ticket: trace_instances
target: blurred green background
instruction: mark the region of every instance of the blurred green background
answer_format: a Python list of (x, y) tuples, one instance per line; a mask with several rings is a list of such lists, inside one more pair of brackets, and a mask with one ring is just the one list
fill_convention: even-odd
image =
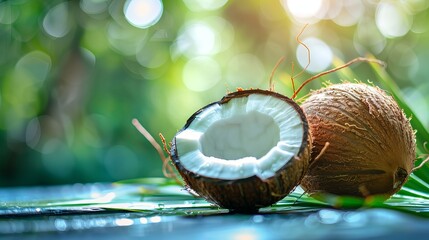
[[(295, 80), (298, 84), (310, 76), (333, 67), (334, 60), (347, 61), (359, 56), (372, 54), (387, 63), (387, 70), (399, 85), (420, 119), (428, 128), (429, 124), (429, 84), (427, 80), (429, 55), (429, 0), (392, 1), (360, 0), (245, 0), (185, 0), (181, 1), (139, 0), (92, 0), (68, 1), (14, 0), (0, 2), (0, 186), (63, 184), (77, 182), (115, 181), (132, 178), (162, 176), (162, 165), (156, 152), (131, 124), (131, 118), (138, 118), (155, 137), (160, 131), (169, 141), (184, 124), (191, 114), (208, 103), (218, 100), (227, 92), (238, 88), (268, 88), (268, 79), (278, 59), (285, 56), (287, 60), (281, 64), (274, 78), (277, 91), (288, 96), (292, 94), (290, 78), (294, 61), (295, 75), (307, 64), (307, 52), (295, 39), (305, 24), (310, 24), (300, 38), (311, 48), (311, 64), (305, 73)], [(363, 81), (378, 83), (367, 64), (357, 64), (350, 68)], [(322, 81), (314, 81), (301, 92), (300, 96), (322, 86)], [(340, 72), (323, 78), (334, 82), (346, 79)]]

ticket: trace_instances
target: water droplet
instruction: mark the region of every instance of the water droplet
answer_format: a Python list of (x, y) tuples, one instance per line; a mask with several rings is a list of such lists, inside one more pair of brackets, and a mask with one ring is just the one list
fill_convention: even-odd
[(193, 207), (191, 206), (196, 204), (196, 202), (194, 201), (184, 201), (183, 207)]
[(151, 217), (150, 220), (149, 218), (150, 222), (154, 223), (158, 223), (162, 221), (160, 220), (162, 220), (160, 216), (153, 216), (155, 217)]
[(319, 221), (324, 224), (334, 224), (340, 221), (342, 218), (341, 214), (339, 212), (331, 210), (322, 210), (318, 212), (319, 217)]
[(54, 223), (55, 224), (55, 228), (59, 231), (65, 231), (67, 228), (67, 224), (65, 220), (63, 219), (56, 219)]
[(256, 223), (260, 223), (264, 221), (264, 216), (260, 215), (255, 215), (254, 217), (253, 215), (252, 221)]
[(343, 217), (344, 221), (354, 227), (364, 226), (368, 221), (368, 220), (365, 214), (358, 212), (348, 212), (350, 213), (346, 213)]
[(140, 218), (140, 223), (143, 224), (147, 224), (148, 223), (148, 219), (144, 217)]
[(117, 226), (130, 226), (134, 224), (134, 221), (132, 219), (124, 218), (119, 218), (121, 219), (116, 219), (115, 222)]

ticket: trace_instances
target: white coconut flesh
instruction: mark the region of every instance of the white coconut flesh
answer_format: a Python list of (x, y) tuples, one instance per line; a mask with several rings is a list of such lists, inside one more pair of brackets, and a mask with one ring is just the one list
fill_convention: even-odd
[(295, 156), (299, 153), (303, 141), (304, 127), (299, 113), (288, 102), (272, 96), (261, 94), (252, 94), (246, 97), (233, 98), (224, 104), (214, 104), (207, 107), (196, 116), (186, 129), (176, 135), (175, 142), (181, 165), (186, 169), (201, 176), (225, 180), (236, 180), (256, 176), (263, 180), (272, 177)]

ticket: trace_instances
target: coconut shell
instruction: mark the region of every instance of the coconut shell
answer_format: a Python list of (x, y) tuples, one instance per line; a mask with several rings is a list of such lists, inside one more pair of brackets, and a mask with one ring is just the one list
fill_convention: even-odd
[(177, 151), (175, 137), (172, 141), (171, 152), (171, 158), (174, 165), (189, 188), (197, 193), (208, 201), (221, 207), (240, 212), (255, 212), (260, 208), (272, 205), (283, 198), (298, 186), (308, 167), (311, 152), (311, 145), (309, 131), (307, 121), (301, 108), (292, 100), (282, 95), (270, 91), (260, 90), (241, 90), (229, 94), (224, 97), (218, 102), (210, 104), (193, 114), (188, 120), (182, 131), (187, 128), (204, 109), (214, 104), (224, 104), (234, 98), (239, 98), (246, 97), (252, 94), (263, 94), (273, 96), (283, 100), (292, 106), (298, 112), (301, 119), (304, 132), (304, 135), (299, 153), (285, 164), (273, 177), (263, 180), (255, 176), (236, 180), (227, 180), (211, 178), (199, 175), (197, 172), (190, 171), (183, 167), (180, 160), (180, 153)]
[[(334, 85), (312, 92), (302, 105), (304, 111), (308, 119), (313, 140), (312, 162), (308, 172), (300, 185), (309, 193), (325, 193), (363, 197), (374, 195), (381, 195), (390, 196), (397, 192), (406, 181), (414, 166), (415, 154), (415, 136), (409, 121), (392, 97), (379, 88), (360, 83), (346, 83)], [(327, 141), (329, 145), (325, 152), (320, 154)], [(315, 160), (320, 153), (319, 159)]]

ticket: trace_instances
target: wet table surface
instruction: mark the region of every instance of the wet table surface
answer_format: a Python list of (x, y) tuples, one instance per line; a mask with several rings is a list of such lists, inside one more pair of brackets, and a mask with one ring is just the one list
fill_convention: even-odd
[[(78, 184), (63, 186), (7, 188), (0, 188), (0, 239), (163, 239), (235, 239), (239, 240), (268, 239), (428, 239), (429, 231), (429, 219), (392, 210), (375, 208), (367, 209), (341, 210), (329, 208), (305, 209), (298, 211), (288, 210), (284, 208), (277, 211), (268, 211), (255, 214), (234, 214), (222, 209), (210, 208), (202, 199), (191, 202), (194, 206), (184, 211), (177, 210), (174, 206), (175, 202), (153, 196), (149, 198), (142, 197), (140, 187), (131, 185), (121, 186), (97, 183), (95, 184)], [(111, 200), (124, 193), (128, 197), (117, 201), (113, 205)], [(164, 207), (164, 203), (170, 206), (171, 208)], [(66, 202), (71, 198), (73, 202)], [(91, 204), (93, 199), (95, 204)]]

